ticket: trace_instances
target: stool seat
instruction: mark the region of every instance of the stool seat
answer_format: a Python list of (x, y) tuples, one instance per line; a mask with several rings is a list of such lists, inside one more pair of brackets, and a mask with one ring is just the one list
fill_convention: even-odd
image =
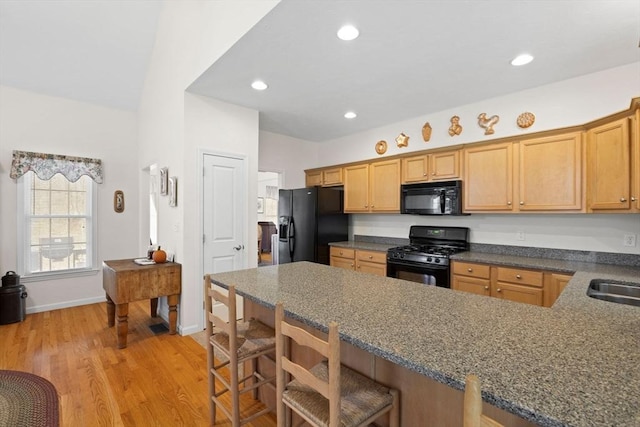
[[(393, 404), (393, 398), (390, 393), (390, 389), (342, 365), (340, 371), (340, 421), (342, 426), (356, 426), (360, 425)], [(318, 426), (329, 426), (329, 401), (314, 389), (295, 379), (286, 385), (283, 394), (283, 399), (287, 405), (301, 412)], [(324, 360), (309, 370), (314, 376), (326, 382), (329, 381), (328, 361)], [(366, 405), (361, 404), (366, 401)]]
[[(273, 350), (275, 347), (275, 333), (274, 329), (255, 319), (249, 319), (247, 322), (237, 322), (237, 356), (239, 361), (252, 355), (267, 350)], [(217, 332), (214, 328), (213, 334), (210, 338), (210, 344), (214, 346), (229, 358), (230, 355), (230, 339), (228, 334), (222, 331)]]

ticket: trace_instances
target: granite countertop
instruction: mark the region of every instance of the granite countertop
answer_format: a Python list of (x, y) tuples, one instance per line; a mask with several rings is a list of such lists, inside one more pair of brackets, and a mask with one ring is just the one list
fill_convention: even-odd
[(326, 331), (328, 323), (335, 319), (340, 325), (341, 339), (387, 360), (458, 389), (463, 389), (465, 376), (472, 371), (481, 377), (484, 399), (497, 406), (543, 426), (640, 426), (640, 312), (639, 308), (587, 298), (586, 290), (590, 280), (597, 277), (631, 281), (639, 281), (640, 269), (627, 268), (607, 274), (578, 270), (553, 307), (545, 308), (384, 277), (379, 277), (307, 262), (301, 262), (211, 275), (214, 282), (224, 287), (233, 282), (239, 294), (269, 308), (282, 301), (288, 314), (313, 327)]
[(343, 241), (341, 242), (335, 242), (329, 243), (329, 246), (333, 246), (351, 249), (362, 250), (367, 250), (385, 252), (389, 249), (398, 246), (398, 244), (376, 243), (371, 242), (353, 241)]

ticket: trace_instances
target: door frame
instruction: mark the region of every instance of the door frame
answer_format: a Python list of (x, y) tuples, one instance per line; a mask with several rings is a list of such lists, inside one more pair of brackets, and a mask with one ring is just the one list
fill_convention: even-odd
[[(248, 225), (248, 214), (249, 172), (248, 167), (249, 165), (248, 156), (241, 154), (208, 149), (202, 147), (197, 149), (197, 169), (199, 176), (197, 183), (199, 223), (198, 228), (199, 232), (199, 236), (204, 236), (204, 172), (205, 156), (225, 157), (240, 160), (243, 164), (243, 174), (244, 184), (243, 193), (245, 197), (241, 197), (242, 209), (245, 213), (245, 220), (243, 226), (243, 239), (246, 240), (245, 247), (248, 247), (248, 234), (249, 230)], [(201, 284), (200, 291), (201, 298), (198, 301), (199, 307), (195, 308), (201, 312), (198, 325), (198, 330), (203, 330), (205, 326), (205, 299), (204, 289)], [(204, 243), (201, 238), (198, 248), (198, 269), (200, 278), (204, 278)], [(247, 268), (248, 264), (248, 256), (249, 250), (243, 251), (242, 268)]]

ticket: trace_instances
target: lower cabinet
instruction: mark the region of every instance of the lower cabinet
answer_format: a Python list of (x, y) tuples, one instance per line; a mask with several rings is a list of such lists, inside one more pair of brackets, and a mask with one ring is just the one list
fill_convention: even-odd
[(558, 297), (572, 276), (539, 270), (514, 268), (484, 264), (453, 261), (452, 266), (452, 289), (524, 303), (540, 306), (550, 307)]
[(362, 250), (357, 250), (338, 247), (331, 247), (330, 252), (330, 266), (341, 268), (382, 276), (386, 276), (386, 252)]

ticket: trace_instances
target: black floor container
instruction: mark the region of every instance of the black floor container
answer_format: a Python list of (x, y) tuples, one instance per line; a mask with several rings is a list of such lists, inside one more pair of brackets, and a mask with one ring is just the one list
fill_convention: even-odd
[(2, 287), (0, 287), (0, 324), (9, 324), (24, 321), (26, 314), (26, 302), (27, 294), (25, 286), (20, 284), (20, 276), (11, 271), (2, 277)]

